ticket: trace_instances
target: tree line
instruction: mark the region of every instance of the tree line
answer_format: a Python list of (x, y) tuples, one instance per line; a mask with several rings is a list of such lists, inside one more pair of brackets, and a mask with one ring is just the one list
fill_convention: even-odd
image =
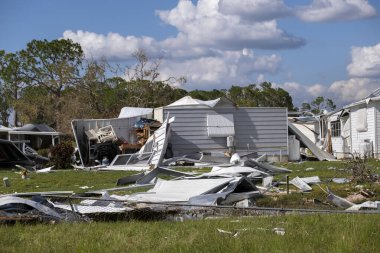
[[(28, 43), (25, 49), (13, 53), (0, 50), (0, 124), (7, 126), (15, 126), (27, 123), (45, 123), (59, 131), (70, 133), (70, 120), (77, 118), (108, 118), (117, 117), (122, 107), (128, 106), (137, 107), (148, 107), (152, 108), (167, 105), (187, 95), (204, 100), (214, 99), (224, 96), (232, 100), (239, 106), (270, 107), (287, 107), (290, 111), (299, 110), (293, 106), (292, 98), (286, 90), (274, 87), (271, 83), (252, 84), (242, 87), (233, 85), (229, 89), (199, 90), (188, 91), (174, 86), (173, 82), (186, 83), (185, 78), (172, 77), (165, 80), (160, 80), (159, 69), (162, 58), (154, 59), (149, 58), (143, 50), (139, 50), (133, 54), (135, 62), (132, 66), (125, 66), (111, 65), (105, 60), (87, 60), (80, 45), (67, 39), (49, 41), (45, 40), (34, 40)], [(310, 105), (303, 104), (303, 110), (321, 110), (322, 106), (328, 107), (333, 105), (333, 101), (321, 99)]]

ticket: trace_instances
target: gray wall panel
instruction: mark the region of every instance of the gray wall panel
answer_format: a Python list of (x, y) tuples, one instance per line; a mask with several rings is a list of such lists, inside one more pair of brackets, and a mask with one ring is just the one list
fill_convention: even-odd
[(250, 151), (258, 151), (259, 153), (278, 154), (287, 155), (288, 128), (287, 125), (287, 108), (215, 108), (211, 109), (191, 108), (177, 108), (163, 107), (163, 113), (165, 116), (169, 112), (171, 117), (176, 117), (175, 121), (172, 125), (172, 133), (171, 142), (174, 155), (182, 155), (187, 153), (203, 151), (228, 151), (226, 137), (211, 138), (207, 134), (207, 114), (234, 114), (235, 136), (235, 144), (238, 151), (241, 150), (246, 151), (249, 145)]

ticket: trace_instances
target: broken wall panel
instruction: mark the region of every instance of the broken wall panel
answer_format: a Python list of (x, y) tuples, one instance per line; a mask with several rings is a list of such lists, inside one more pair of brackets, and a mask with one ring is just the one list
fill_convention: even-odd
[(116, 135), (119, 139), (125, 140), (131, 143), (135, 143), (135, 137), (131, 130), (136, 121), (140, 120), (140, 117), (133, 117), (131, 118), (125, 118), (103, 119), (76, 119), (71, 122), (72, 128), (74, 135), (79, 151), (80, 158), (82, 166), (86, 166), (88, 162), (89, 154), (89, 148), (88, 139), (85, 132), (93, 129), (97, 129), (111, 125)]

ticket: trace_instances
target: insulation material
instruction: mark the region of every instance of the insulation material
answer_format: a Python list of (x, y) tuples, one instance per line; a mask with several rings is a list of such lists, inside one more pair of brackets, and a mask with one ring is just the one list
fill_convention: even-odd
[(368, 131), (367, 114), (367, 108), (362, 108), (357, 111), (357, 125), (356, 130), (359, 132), (364, 132)]

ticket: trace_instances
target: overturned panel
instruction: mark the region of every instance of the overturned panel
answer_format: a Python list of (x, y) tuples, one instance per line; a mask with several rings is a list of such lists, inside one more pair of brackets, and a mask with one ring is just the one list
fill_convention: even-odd
[(336, 160), (334, 156), (333, 155), (326, 152), (321, 149), (315, 144), (303, 133), (291, 122), (289, 122), (288, 127), (289, 125), (289, 130), (295, 135), (297, 136), (297, 140), (298, 138), (306, 147), (310, 149), (313, 154), (318, 158), (316, 159), (323, 161), (323, 160), (332, 161)]
[(150, 190), (146, 193), (139, 193), (131, 195), (128, 199), (128, 201), (143, 202), (187, 202), (192, 197), (203, 194), (216, 192), (220, 190), (228, 184), (234, 178), (220, 178), (216, 179), (192, 179), (168, 181), (160, 181), (156, 184), (154, 188)]

